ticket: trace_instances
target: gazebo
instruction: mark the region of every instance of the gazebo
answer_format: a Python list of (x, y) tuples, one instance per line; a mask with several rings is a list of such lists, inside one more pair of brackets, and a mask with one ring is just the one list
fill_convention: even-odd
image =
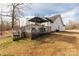
[(30, 32), (32, 38), (34, 38), (44, 34), (48, 33), (46, 30), (46, 29), (45, 25), (41, 24), (49, 21), (51, 20), (49, 20), (44, 17), (33, 17), (35, 18), (31, 18), (31, 19), (27, 21), (34, 23), (30, 25), (30, 28), (31, 32), (30, 30), (31, 34)]

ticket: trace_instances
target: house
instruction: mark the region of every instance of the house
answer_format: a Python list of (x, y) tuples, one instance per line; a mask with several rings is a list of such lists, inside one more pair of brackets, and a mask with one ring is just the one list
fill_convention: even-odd
[(52, 16), (46, 17), (47, 20), (51, 20), (48, 22), (46, 23), (48, 24), (44, 23), (45, 25), (50, 27), (50, 30), (51, 32), (56, 31), (64, 31), (65, 30), (65, 26), (60, 15), (54, 15), (56, 16)]
[(51, 31), (65, 31), (65, 26), (60, 15), (55, 15), (57, 16), (53, 16), (47, 17), (54, 23), (50, 23), (51, 29)]
[[(38, 28), (38, 30), (36, 31), (38, 31), (40, 27), (44, 28), (46, 29), (42, 32), (47, 32), (60, 31), (64, 31), (65, 30), (65, 26), (62, 20), (61, 15), (54, 15), (56, 16), (43, 17), (34, 17), (28, 20), (29, 21), (31, 22), (32, 26), (31, 27)], [(33, 27), (33, 25), (34, 25), (34, 26)], [(39, 25), (39, 26), (38, 27), (38, 25)], [(35, 26), (36, 26), (37, 27), (35, 27)]]
[(31, 21), (31, 29), (30, 27), (31, 31), (30, 31), (32, 35), (33, 36), (39, 36), (40, 34), (51, 33), (49, 32), (60, 31), (64, 31), (65, 30), (65, 26), (60, 15), (54, 15), (56, 16), (44, 17), (34, 17), (28, 20), (30, 23)]

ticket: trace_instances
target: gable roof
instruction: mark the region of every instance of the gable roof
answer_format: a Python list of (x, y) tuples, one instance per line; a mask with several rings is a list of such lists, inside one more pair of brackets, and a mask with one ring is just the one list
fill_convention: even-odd
[(62, 20), (61, 15), (54, 15), (56, 16), (47, 17), (53, 22), (59, 17), (63, 25), (64, 26), (65, 26)]
[(60, 18), (60, 15), (59, 15), (55, 15), (57, 16), (51, 16), (47, 18), (52, 19), (50, 20), (54, 22), (59, 16)]
[(64, 24), (61, 16), (59, 15), (60, 18), (63, 25), (64, 26), (66, 25)]

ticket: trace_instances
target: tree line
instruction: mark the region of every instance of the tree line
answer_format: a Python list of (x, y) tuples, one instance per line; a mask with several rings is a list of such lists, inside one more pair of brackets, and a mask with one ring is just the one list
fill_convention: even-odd
[(79, 29), (79, 21), (70, 21), (66, 24), (65, 28), (68, 30)]

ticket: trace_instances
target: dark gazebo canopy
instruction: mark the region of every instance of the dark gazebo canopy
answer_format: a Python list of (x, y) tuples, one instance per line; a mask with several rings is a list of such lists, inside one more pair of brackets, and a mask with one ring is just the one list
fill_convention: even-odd
[(40, 17), (35, 17), (31, 19), (28, 21), (40, 23), (48, 22), (48, 20), (46, 19), (44, 19)]

